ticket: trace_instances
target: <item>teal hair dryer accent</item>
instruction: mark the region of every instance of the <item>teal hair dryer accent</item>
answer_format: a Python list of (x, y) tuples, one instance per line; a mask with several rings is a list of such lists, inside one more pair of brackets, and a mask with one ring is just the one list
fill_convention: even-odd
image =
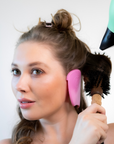
[(109, 11), (109, 20), (107, 29), (102, 40), (100, 47), (101, 50), (104, 50), (112, 46), (114, 46), (114, 0), (111, 0)]

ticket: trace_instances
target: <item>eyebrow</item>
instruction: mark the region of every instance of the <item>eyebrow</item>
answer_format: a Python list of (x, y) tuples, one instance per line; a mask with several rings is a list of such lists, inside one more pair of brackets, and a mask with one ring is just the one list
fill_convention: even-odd
[[(47, 65), (41, 62), (34, 62), (30, 63), (26, 66), (31, 67), (37, 65), (42, 65), (46, 67), (49, 67)], [(12, 63), (11, 66), (15, 66), (18, 67), (18, 65), (14, 63)]]

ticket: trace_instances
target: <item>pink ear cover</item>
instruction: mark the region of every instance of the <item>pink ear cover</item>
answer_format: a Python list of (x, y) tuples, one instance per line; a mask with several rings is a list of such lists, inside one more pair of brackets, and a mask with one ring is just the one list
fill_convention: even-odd
[(76, 105), (80, 106), (80, 94), (81, 80), (81, 71), (79, 69), (75, 69), (71, 71), (70, 71), (67, 76), (68, 85), (68, 89), (71, 102), (73, 106), (77, 106)]

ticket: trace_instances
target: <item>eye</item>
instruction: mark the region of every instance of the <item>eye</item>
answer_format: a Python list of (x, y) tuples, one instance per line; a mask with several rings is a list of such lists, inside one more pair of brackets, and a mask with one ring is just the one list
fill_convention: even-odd
[(20, 74), (20, 71), (17, 69), (12, 69), (11, 72), (14, 76), (16, 76)]
[(39, 75), (43, 73), (43, 71), (39, 69), (33, 69), (32, 72), (33, 75)]
[[(31, 73), (31, 74), (36, 75), (40, 75), (44, 72), (42, 70), (38, 69), (33, 69)], [(16, 69), (12, 69), (11, 72), (13, 75), (14, 76), (19, 76), (21, 74), (20, 70)]]

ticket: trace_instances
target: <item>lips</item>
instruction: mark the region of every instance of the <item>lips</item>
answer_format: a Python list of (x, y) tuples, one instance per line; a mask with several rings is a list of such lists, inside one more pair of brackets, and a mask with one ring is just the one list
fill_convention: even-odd
[(25, 98), (20, 98), (22, 99), (18, 99), (20, 108), (25, 109), (29, 108), (36, 102)]

